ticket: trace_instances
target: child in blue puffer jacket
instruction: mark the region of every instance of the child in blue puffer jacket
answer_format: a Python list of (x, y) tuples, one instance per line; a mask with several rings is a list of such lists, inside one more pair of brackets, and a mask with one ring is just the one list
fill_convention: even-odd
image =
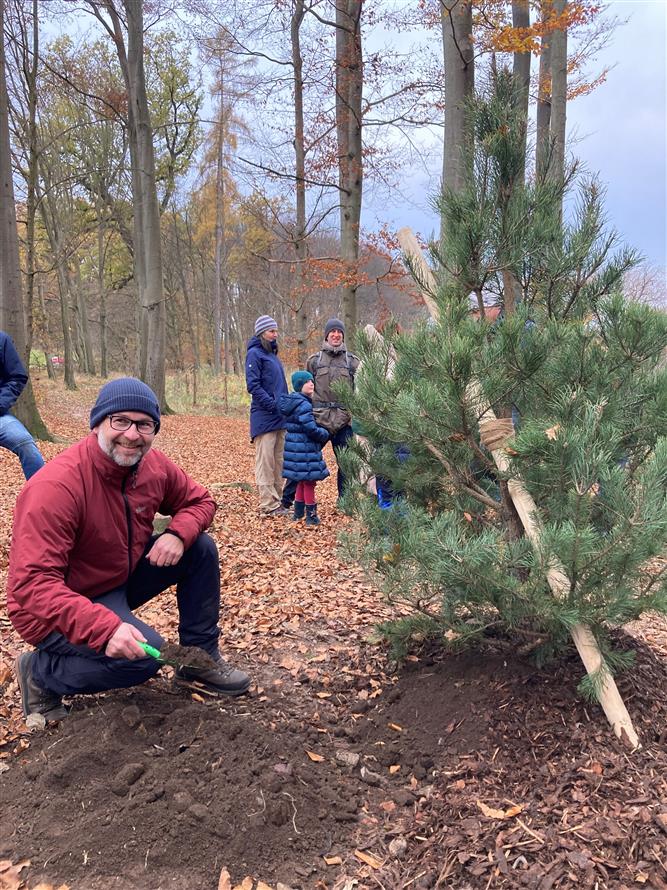
[(296, 371), (291, 378), (293, 392), (280, 397), (279, 408), (285, 419), (287, 426), (283, 462), (283, 477), (297, 482), (293, 517), (295, 521), (306, 517), (306, 526), (316, 526), (320, 523), (315, 498), (315, 483), (328, 477), (329, 473), (322, 455), (322, 447), (329, 439), (329, 432), (316, 424), (313, 413), (312, 396), (314, 389), (314, 377), (307, 371)]

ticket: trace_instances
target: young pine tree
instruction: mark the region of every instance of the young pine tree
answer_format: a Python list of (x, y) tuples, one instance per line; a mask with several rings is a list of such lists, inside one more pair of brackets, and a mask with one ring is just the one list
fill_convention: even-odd
[[(465, 191), (443, 195), (439, 208), (445, 221), (443, 240), (432, 252), (438, 285), (438, 318), (410, 333), (392, 335), (382, 345), (360, 335), (357, 348), (364, 362), (348, 404), (366, 439), (347, 450), (347, 471), (361, 481), (347, 502), (361, 521), (352, 542), (357, 556), (378, 574), (398, 617), (383, 628), (400, 653), (417, 633), (461, 641), (492, 628), (516, 633), (518, 639), (543, 640), (542, 653), (565, 642), (573, 624), (589, 625), (613, 668), (620, 656), (608, 650), (606, 631), (652, 609), (667, 612), (667, 583), (662, 555), (667, 541), (667, 374), (659, 362), (667, 343), (666, 314), (624, 298), (622, 277), (637, 260), (633, 252), (617, 248), (617, 235), (606, 232), (601, 193), (595, 181), (577, 181), (572, 169), (561, 186), (549, 180), (521, 183), (521, 131), (510, 75), (499, 74), (490, 95), (475, 100), (472, 111), (474, 144)], [(509, 471), (501, 473), (480, 438), (479, 419), (488, 404), (509, 427)], [(534, 500), (542, 533), (539, 543), (528, 541), (509, 495), (511, 479), (520, 479)], [(362, 481), (375, 473), (394, 494), (388, 510), (367, 494)], [(556, 565), (564, 569), (568, 588), (556, 597), (547, 582), (547, 572)], [(492, 320), (481, 294), (496, 294), (503, 308), (499, 318)], [(577, 186), (577, 198), (562, 222), (562, 200)], [(470, 312), (470, 294), (480, 311)]]

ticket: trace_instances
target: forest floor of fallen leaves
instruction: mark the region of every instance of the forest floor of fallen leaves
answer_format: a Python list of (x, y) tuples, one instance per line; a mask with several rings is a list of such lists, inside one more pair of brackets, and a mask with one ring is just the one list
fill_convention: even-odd
[[(258, 518), (247, 417), (166, 416), (156, 445), (212, 490), (220, 506), (211, 530), (219, 547), (222, 579), (222, 647), (228, 658), (254, 675), (251, 695), (235, 700), (211, 698), (192, 688), (174, 687), (169, 667), (142, 688), (74, 698), (69, 719), (42, 732), (29, 733), (22, 718), (12, 659), (25, 648), (6, 618), (4, 591), (13, 503), (23, 481), (17, 460), (0, 448), (0, 791), (0, 890), (61, 888), (71, 890), (278, 890), (336, 890), (458, 888), (667, 888), (667, 622), (651, 615), (616, 636), (619, 644), (636, 652), (636, 666), (618, 681), (643, 745), (630, 755), (613, 736), (599, 707), (584, 702), (575, 691), (583, 670), (574, 653), (540, 671), (503, 639), (454, 657), (426, 647), (397, 667), (373, 637), (373, 625), (388, 615), (380, 596), (358, 567), (338, 561), (336, 534), (352, 521), (336, 512), (333, 478), (318, 487), (322, 525), (316, 531), (285, 521)], [(35, 387), (45, 421), (63, 441), (42, 446), (47, 459), (87, 432), (88, 411), (100, 383), (85, 379), (77, 393), (64, 392), (59, 384), (38, 380)], [(171, 641), (178, 637), (175, 598), (168, 592), (144, 608), (144, 615)]]

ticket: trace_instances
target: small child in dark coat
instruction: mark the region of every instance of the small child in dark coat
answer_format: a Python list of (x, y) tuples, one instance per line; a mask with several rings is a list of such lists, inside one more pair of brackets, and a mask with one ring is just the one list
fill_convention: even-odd
[(329, 473), (322, 455), (322, 446), (329, 440), (329, 434), (326, 429), (317, 425), (314, 419), (312, 403), (312, 396), (314, 389), (314, 377), (307, 371), (296, 371), (291, 378), (293, 392), (280, 397), (279, 408), (286, 420), (287, 430), (284, 448), (283, 467), (283, 477), (297, 482), (293, 519), (299, 520), (306, 516), (306, 526), (319, 526), (315, 496), (315, 483), (328, 477)]

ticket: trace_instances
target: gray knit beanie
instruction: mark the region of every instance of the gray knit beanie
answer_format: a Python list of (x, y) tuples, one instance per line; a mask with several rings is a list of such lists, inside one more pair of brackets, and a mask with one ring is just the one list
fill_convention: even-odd
[(277, 322), (274, 319), (267, 315), (262, 315), (256, 320), (254, 330), (255, 335), (258, 336), (267, 331), (278, 328)]
[(324, 330), (324, 339), (326, 340), (329, 334), (333, 330), (340, 330), (345, 337), (345, 327), (344, 322), (337, 318), (331, 318), (326, 322)]
[(92, 429), (101, 423), (110, 414), (126, 411), (135, 411), (145, 413), (157, 423), (156, 433), (160, 426), (160, 408), (158, 400), (153, 391), (141, 380), (131, 377), (124, 377), (109, 382), (102, 387), (90, 414), (90, 428)]

